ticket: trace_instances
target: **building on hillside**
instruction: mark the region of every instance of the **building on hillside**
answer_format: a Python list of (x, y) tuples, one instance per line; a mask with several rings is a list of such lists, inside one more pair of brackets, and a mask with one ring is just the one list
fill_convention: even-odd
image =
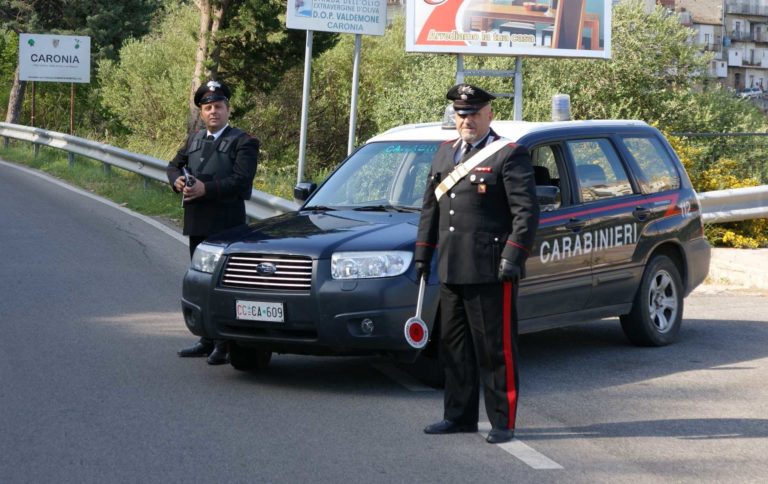
[(725, 18), (724, 23), (725, 29), (724, 46), (728, 64), (728, 76), (727, 85), (738, 90), (755, 87), (763, 89), (768, 88), (768, 0), (725, 0)]
[(709, 68), (709, 75), (728, 87), (738, 91), (756, 87), (762, 90), (768, 89), (768, 0), (658, 0), (658, 4), (678, 14), (681, 23), (695, 30), (695, 35), (691, 41), (703, 50), (714, 53), (714, 58)]
[(713, 57), (708, 70), (709, 76), (725, 84), (728, 74), (728, 58), (723, 46), (727, 37), (724, 26), (723, 0), (670, 0), (663, 3), (666, 8), (670, 8), (670, 4), (678, 16), (681, 24), (693, 29), (695, 33), (690, 41), (704, 52), (711, 52)]

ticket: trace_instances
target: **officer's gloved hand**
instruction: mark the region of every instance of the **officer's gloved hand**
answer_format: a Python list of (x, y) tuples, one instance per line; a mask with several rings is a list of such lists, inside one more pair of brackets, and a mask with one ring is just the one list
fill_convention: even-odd
[(419, 281), (422, 277), (426, 280), (429, 280), (430, 268), (430, 264), (422, 261), (415, 261), (415, 265), (416, 277)]
[(521, 270), (519, 266), (513, 263), (507, 259), (502, 258), (499, 265), (498, 274), (498, 279), (501, 281), (511, 281), (515, 282), (519, 280), (521, 275)]

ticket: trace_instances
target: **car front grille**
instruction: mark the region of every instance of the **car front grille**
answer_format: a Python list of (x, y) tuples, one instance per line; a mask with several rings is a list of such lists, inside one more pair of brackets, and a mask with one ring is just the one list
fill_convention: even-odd
[(264, 289), (303, 292), (309, 292), (311, 288), (312, 272), (312, 260), (308, 257), (285, 255), (257, 254), (234, 254), (229, 256), (222, 276), (221, 285), (225, 287), (251, 289)]

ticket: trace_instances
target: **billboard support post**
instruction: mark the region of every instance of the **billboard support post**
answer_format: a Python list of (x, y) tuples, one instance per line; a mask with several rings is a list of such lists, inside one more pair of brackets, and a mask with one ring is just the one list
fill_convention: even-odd
[(74, 102), (75, 96), (75, 84), (71, 82), (70, 97), (70, 135), (74, 135), (74, 110), (75, 100)]
[(299, 151), (297, 182), (303, 182), (308, 116), (308, 108), (310, 89), (312, 42), (312, 32), (355, 33), (355, 51), (348, 147), (348, 154), (354, 149), (355, 135), (355, 128), (357, 120), (357, 105), (359, 82), (359, 67), (362, 35), (384, 35), (386, 29), (387, 3), (383, 0), (336, 0), (327, 2), (314, 0), (287, 0), (286, 28), (307, 30), (307, 47), (305, 57), (304, 85), (302, 105), (301, 135)]
[(516, 56), (515, 59), (514, 91), (514, 121), (522, 121), (522, 106), (523, 98), (522, 93), (523, 87), (523, 83), (522, 60), (520, 56)]
[(359, 34), (355, 34), (354, 60), (353, 65), (352, 91), (351, 98), (350, 114), (347, 155), (351, 154), (354, 148), (356, 127), (359, 84), (359, 76), (361, 53), (362, 36)]
[(464, 61), (463, 54), (457, 54), (457, 70), (455, 78), (456, 79), (455, 83), (460, 84), (464, 82), (465, 72), (464, 65)]
[(304, 74), (303, 85), (302, 104), (301, 119), (300, 138), (299, 155), (297, 173), (297, 183), (303, 182), (304, 175), (306, 152), (306, 146), (308, 119), (308, 113), (310, 89), (312, 52), (313, 46), (313, 30), (306, 30), (306, 36)]
[(514, 79), (514, 94), (502, 93), (493, 93), (498, 97), (514, 97), (514, 120), (522, 120), (522, 90), (523, 86), (522, 65), (522, 60), (520, 56), (515, 56), (515, 71), (479, 70), (465, 70), (463, 53), (457, 55), (456, 85), (465, 82), (465, 76), (505, 77)]
[(31, 87), (32, 95), (31, 106), (30, 123), (31, 127), (35, 127), (35, 111), (36, 105), (35, 107), (36, 95), (36, 85), (35, 81), (31, 81)]

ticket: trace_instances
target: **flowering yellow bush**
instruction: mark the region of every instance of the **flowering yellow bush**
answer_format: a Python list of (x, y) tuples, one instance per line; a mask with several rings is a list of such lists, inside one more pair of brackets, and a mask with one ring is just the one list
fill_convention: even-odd
[(759, 245), (756, 239), (750, 237), (746, 237), (729, 230), (726, 230), (721, 240), (724, 245), (731, 246), (737, 248), (758, 248)]
[[(689, 144), (681, 138), (665, 134), (667, 138), (683, 164), (691, 179), (693, 185), (697, 192), (702, 192), (756, 186), (760, 184), (758, 179), (740, 174), (740, 164), (734, 160), (726, 158), (719, 159), (705, 168), (699, 169), (705, 165), (702, 150)], [(757, 219), (709, 226), (704, 229), (708, 239), (713, 245), (740, 248), (751, 248), (768, 247), (768, 219)]]

